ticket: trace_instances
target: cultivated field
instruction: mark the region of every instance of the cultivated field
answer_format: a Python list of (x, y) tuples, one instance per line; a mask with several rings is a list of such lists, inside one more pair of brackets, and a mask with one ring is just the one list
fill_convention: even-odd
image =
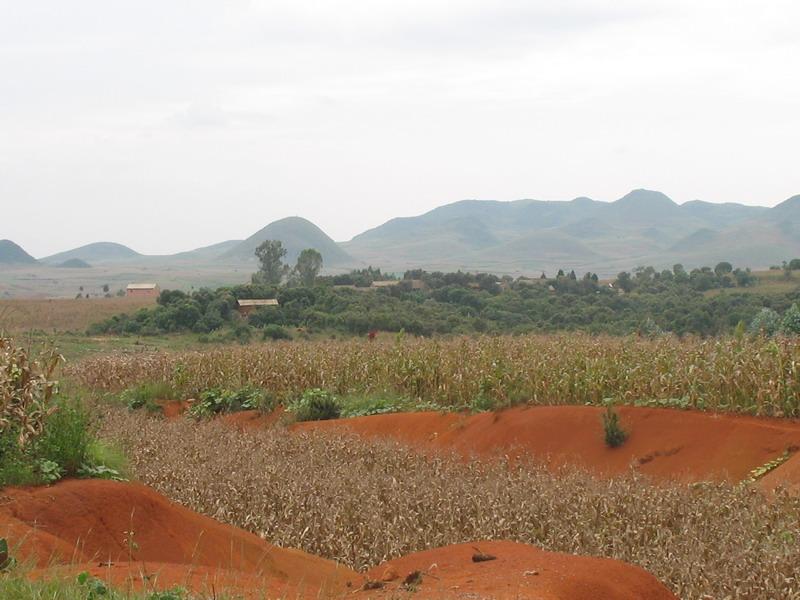
[(571, 335), (519, 336), (439, 339), (400, 339), (394, 342), (370, 342), (363, 340), (268, 344), (259, 346), (227, 347), (201, 352), (159, 353), (95, 357), (67, 368), (68, 377), (90, 390), (117, 391), (145, 382), (163, 382), (187, 398), (213, 387), (237, 388), (250, 384), (268, 389), (278, 400), (289, 400), (308, 388), (323, 388), (339, 394), (398, 394), (451, 408), (473, 406), (476, 401), (495, 408), (523, 403), (538, 405), (623, 403), (692, 408), (773, 416), (800, 416), (800, 346), (792, 339), (751, 337), (715, 339), (678, 338), (597, 337), (575, 334)]
[(656, 485), (634, 473), (606, 481), (569, 469), (554, 473), (534, 464), (468, 463), (441, 455), (428, 457), (391, 442), (366, 442), (354, 436), (293, 434), (281, 429), (243, 433), (218, 422), (196, 424), (185, 419), (171, 422), (113, 411), (105, 420), (104, 435), (123, 442), (132, 455), (132, 468), (139, 479), (193, 509), (254, 532), (279, 545), (301, 548), (360, 570), (412, 551), (472, 540), (511, 539), (562, 552), (617, 558), (638, 564), (654, 574), (684, 600), (736, 598), (793, 600), (800, 597), (797, 565), (800, 561), (800, 499), (779, 496), (769, 503), (753, 488), (722, 484)]

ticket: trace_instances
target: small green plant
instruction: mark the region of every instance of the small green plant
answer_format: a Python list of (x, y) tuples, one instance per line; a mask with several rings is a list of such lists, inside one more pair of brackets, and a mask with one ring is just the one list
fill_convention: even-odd
[(481, 412), (489, 412), (495, 408), (495, 401), (487, 394), (481, 392), (475, 397), (469, 405), (469, 410), (474, 413)]
[(336, 419), (341, 416), (341, 407), (336, 397), (328, 391), (316, 388), (312, 388), (304, 392), (301, 397), (287, 405), (287, 411), (294, 414), (296, 421), (311, 421)]
[(9, 569), (14, 566), (15, 560), (10, 554), (7, 538), (0, 538), (0, 572), (5, 571)]
[(86, 600), (96, 600), (110, 596), (110, 591), (106, 584), (101, 580), (91, 576), (88, 572), (82, 572), (77, 576), (76, 581), (78, 585), (86, 591)]
[(606, 445), (611, 448), (615, 448), (620, 446), (626, 441), (628, 434), (621, 426), (618, 415), (611, 406), (608, 406), (603, 414), (603, 425)]
[(59, 464), (51, 460), (45, 459), (40, 459), (37, 464), (37, 470), (42, 481), (46, 483), (53, 483), (62, 478), (63, 472)]

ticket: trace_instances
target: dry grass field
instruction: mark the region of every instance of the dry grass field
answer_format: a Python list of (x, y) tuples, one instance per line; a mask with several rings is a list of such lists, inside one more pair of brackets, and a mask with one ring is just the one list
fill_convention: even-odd
[(139, 298), (114, 297), (110, 298), (54, 299), (0, 299), (0, 330), (11, 332), (21, 332), (38, 330), (50, 333), (79, 331), (84, 332), (89, 325), (117, 314), (133, 312), (139, 309), (153, 306), (156, 300), (152, 298)]
[(103, 435), (122, 443), (129, 450), (135, 477), (192, 509), (253, 532), (278, 545), (296, 547), (362, 569), (413, 551), (477, 539), (511, 539), (558, 551), (622, 559), (645, 567), (684, 600), (739, 598), (797, 600), (800, 596), (797, 566), (800, 562), (800, 500), (782, 496), (765, 503), (762, 495), (751, 488), (719, 484), (657, 485), (632, 473), (612, 480), (599, 480), (571, 469), (555, 474), (533, 464), (467, 463), (444, 456), (428, 457), (391, 442), (368, 442), (346, 435), (296, 434), (277, 428), (247, 434), (218, 422), (168, 421), (112, 410), (105, 418)]

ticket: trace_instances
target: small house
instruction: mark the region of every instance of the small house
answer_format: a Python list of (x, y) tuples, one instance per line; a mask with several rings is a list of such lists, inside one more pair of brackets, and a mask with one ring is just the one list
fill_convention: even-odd
[(126, 289), (126, 297), (152, 297), (156, 298), (160, 295), (160, 290), (158, 285), (154, 283), (129, 283)]
[(239, 299), (237, 302), (237, 311), (244, 317), (246, 317), (255, 311), (263, 307), (272, 306), (278, 306), (279, 304), (278, 299)]

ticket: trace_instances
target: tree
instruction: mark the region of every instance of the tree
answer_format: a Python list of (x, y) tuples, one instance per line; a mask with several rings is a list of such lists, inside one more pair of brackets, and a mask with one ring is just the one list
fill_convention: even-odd
[(104, 284), (102, 287), (102, 289), (104, 293), (108, 293), (110, 289), (109, 284)]
[(323, 257), (316, 249), (304, 249), (298, 257), (296, 265), (294, 270), (299, 278), (301, 285), (306, 287), (310, 287), (314, 285), (315, 280), (321, 269), (323, 264)]
[(720, 276), (731, 273), (733, 270), (733, 266), (728, 262), (723, 261), (718, 263), (715, 268), (714, 271), (717, 276)]
[(279, 285), (283, 277), (288, 271), (288, 266), (283, 263), (283, 259), (286, 255), (287, 251), (280, 240), (266, 240), (256, 248), (255, 253), (260, 262), (260, 266), (259, 270), (253, 277), (254, 283), (263, 283), (271, 285)]
[(615, 282), (615, 286), (621, 289), (626, 292), (632, 291), (634, 284), (633, 280), (628, 272), (623, 271), (619, 273)]

